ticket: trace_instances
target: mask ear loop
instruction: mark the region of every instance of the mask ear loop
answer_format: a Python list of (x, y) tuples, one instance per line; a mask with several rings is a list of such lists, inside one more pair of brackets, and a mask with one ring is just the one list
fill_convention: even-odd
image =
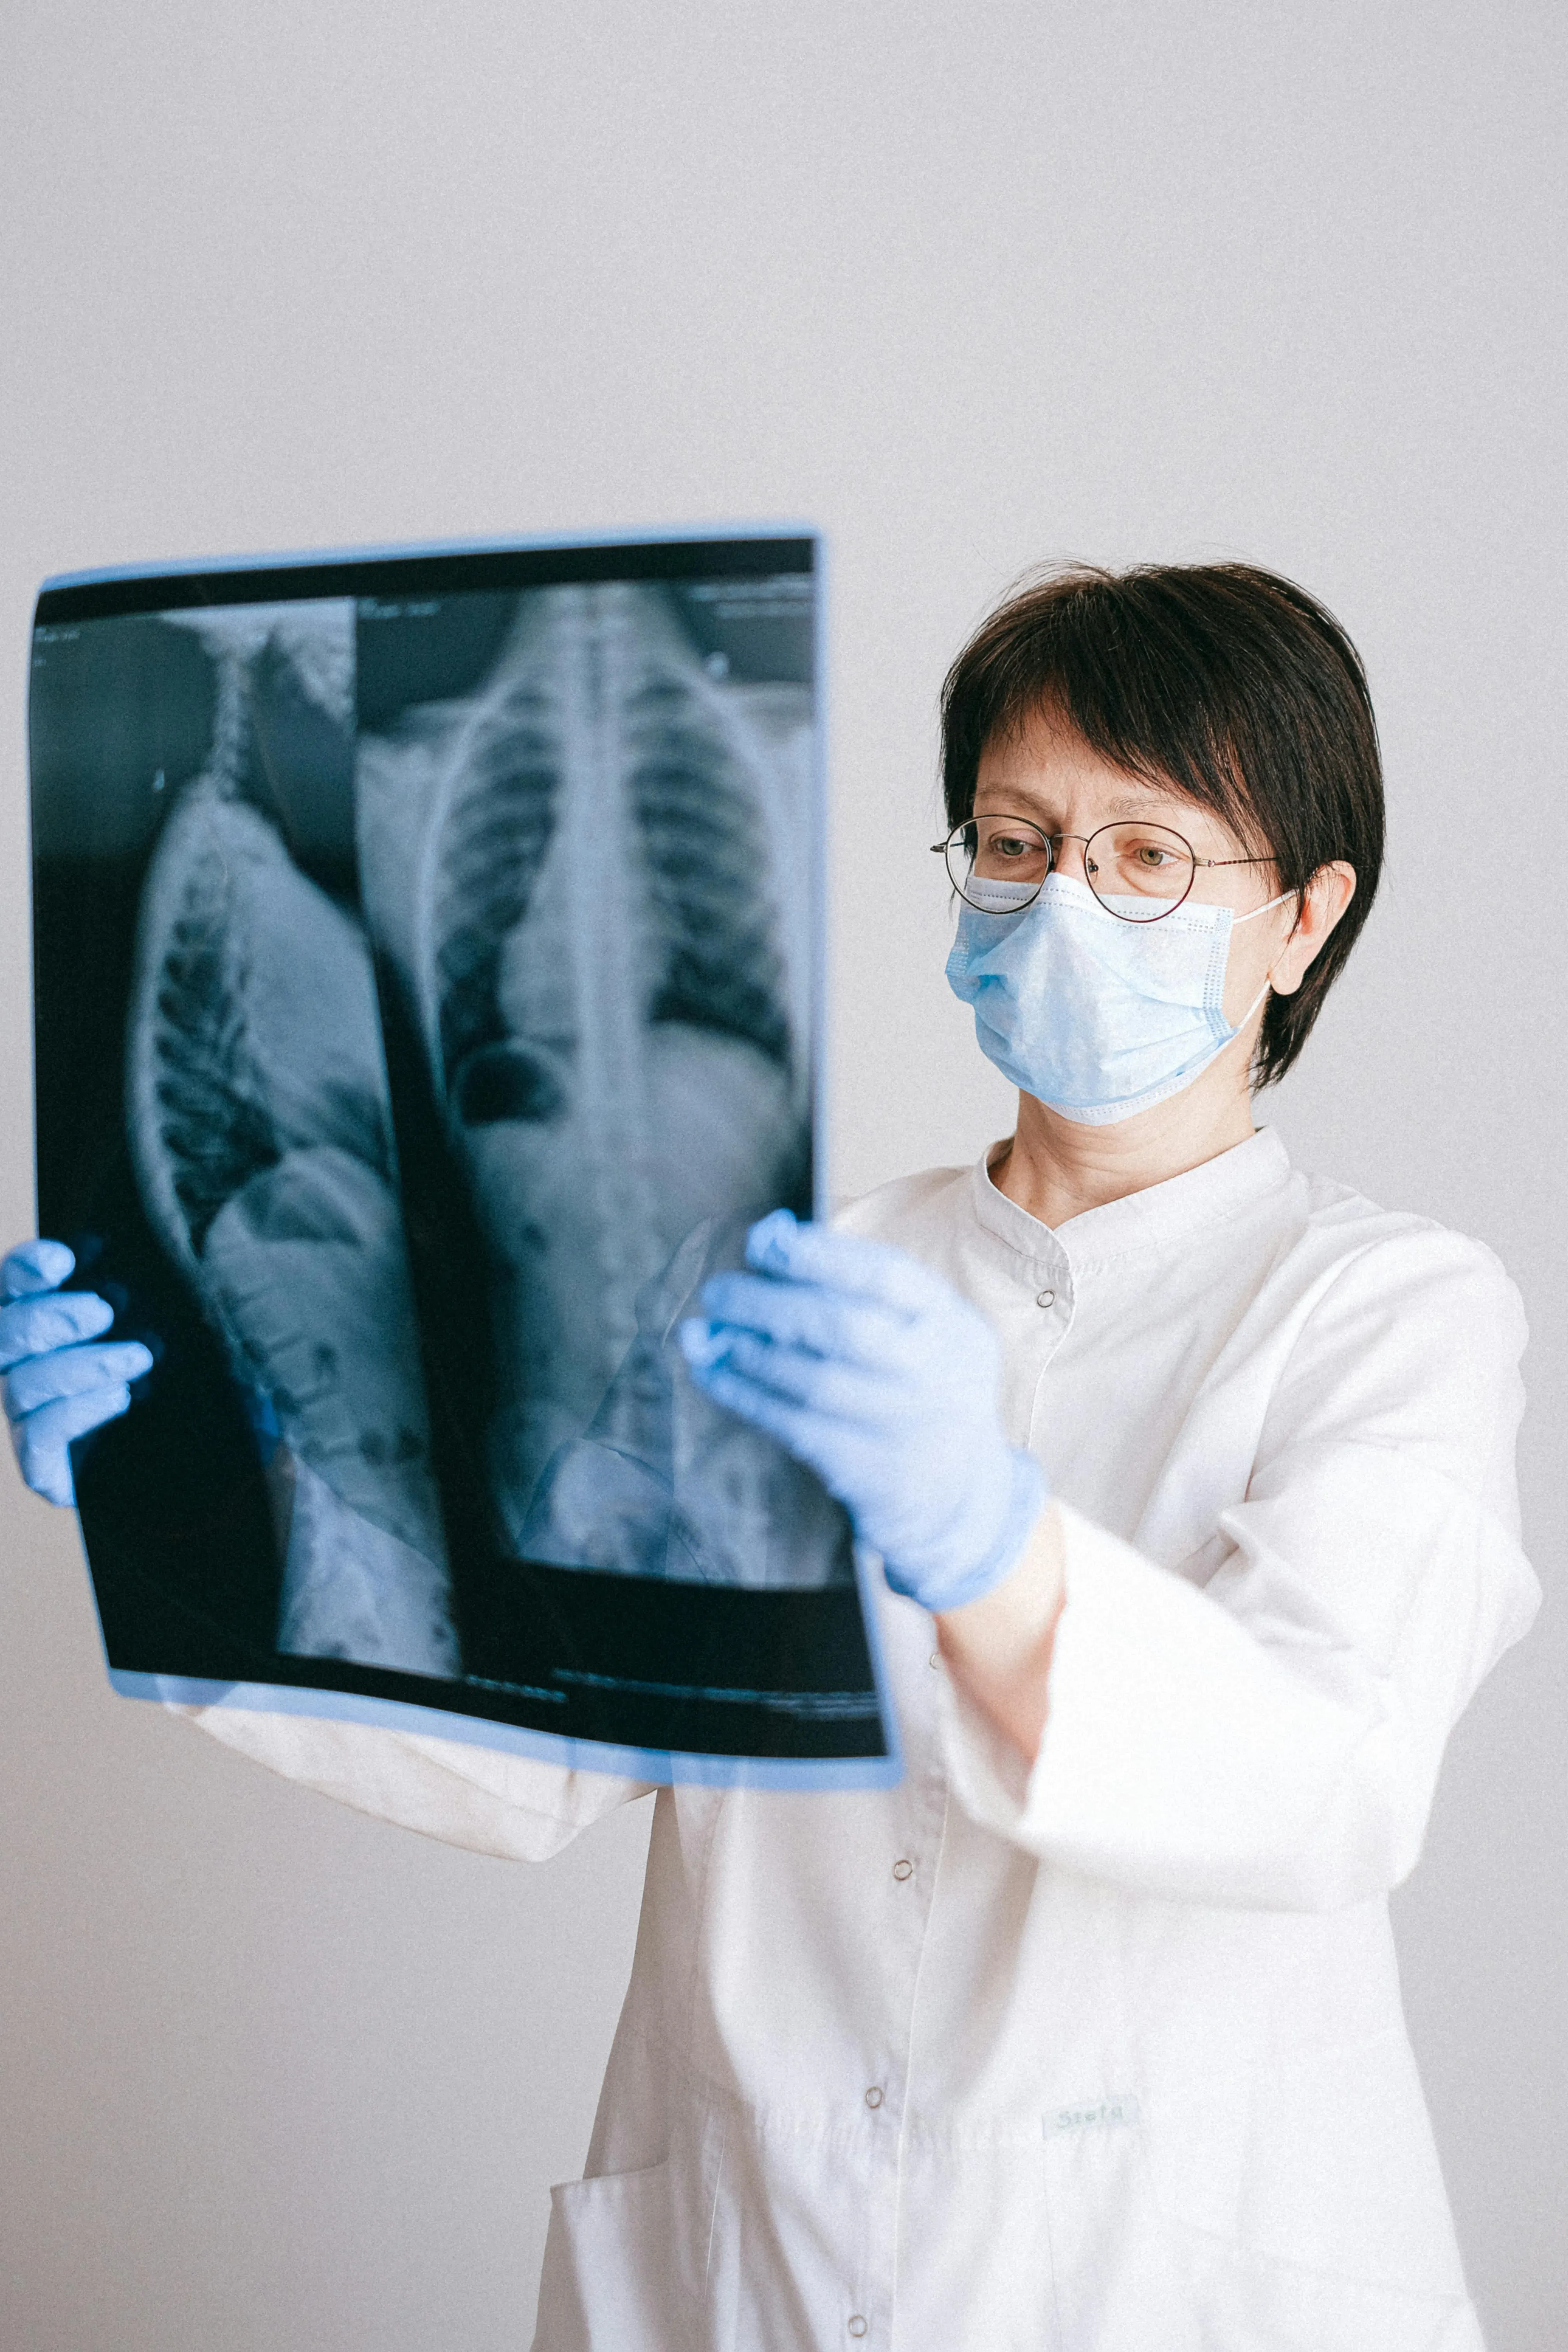
[(1290, 898), (1301, 894), (1288, 890), (1279, 893), (1258, 908), (1250, 910), (1244, 916), (1232, 918), (1232, 929)]
[[(1270, 993), (1271, 975), (1267, 977), (1258, 993), (1236, 1023), (1233, 1035), (1240, 1035), (1258, 1007)], [(1239, 918), (1232, 918), (1232, 930), (1240, 923), (1247, 922), (1300, 894), (1291, 891), (1283, 891), (1258, 908)]]
[(1258, 993), (1235, 1024), (1235, 1034), (1239, 1034), (1258, 1007), (1270, 993), (1270, 982), (1267, 978)]

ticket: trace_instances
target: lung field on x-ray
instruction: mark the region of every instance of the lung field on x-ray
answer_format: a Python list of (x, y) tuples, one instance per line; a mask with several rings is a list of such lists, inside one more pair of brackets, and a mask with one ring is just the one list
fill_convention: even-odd
[(398, 1106), (406, 1127), (431, 1112), (483, 1265), (489, 1364), (483, 1470), (501, 1549), (567, 1564), (726, 1581), (835, 1582), (848, 1573), (841, 1522), (815, 1505), (795, 1510), (783, 1541), (758, 1542), (762, 1495), (798, 1506), (794, 1470), (764, 1439), (731, 1440), (726, 1454), (730, 1517), (680, 1491), (699, 1465), (674, 1438), (690, 1411), (658, 1281), (693, 1235), (732, 1249), (739, 1218), (784, 1199), (809, 1207), (810, 1088), (805, 866), (809, 818), (810, 688), (718, 679), (703, 663), (666, 591), (613, 583), (525, 592), (489, 671), (468, 693), (407, 711), (384, 736), (361, 739), (356, 784), (361, 894), (401, 1025), (418, 1039), (426, 1104)]

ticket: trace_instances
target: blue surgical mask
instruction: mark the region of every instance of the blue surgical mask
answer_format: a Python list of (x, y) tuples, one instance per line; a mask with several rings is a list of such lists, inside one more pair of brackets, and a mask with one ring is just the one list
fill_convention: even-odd
[[(1053, 872), (1029, 904), (1016, 908), (1016, 886), (982, 884), (996, 899), (994, 914), (964, 903), (946, 971), (953, 992), (973, 1007), (979, 1046), (1011, 1082), (1072, 1121), (1111, 1124), (1166, 1099), (1196, 1079), (1237, 1034), (1268, 992), (1268, 982), (1235, 1025), (1224, 1018), (1223, 995), (1231, 930), (1291, 895), (1286, 892), (1238, 919), (1224, 906), (1184, 903), (1157, 921), (1121, 919), (1074, 877)], [(1126, 902), (1147, 912), (1147, 898)]]

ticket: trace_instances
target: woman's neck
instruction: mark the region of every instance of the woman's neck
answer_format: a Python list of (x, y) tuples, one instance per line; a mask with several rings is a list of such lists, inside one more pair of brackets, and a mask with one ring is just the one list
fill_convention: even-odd
[(1086, 1125), (1068, 1120), (1027, 1095), (1020, 1095), (1016, 1132), (991, 1164), (991, 1178), (997, 1189), (1041, 1223), (1057, 1228), (1074, 1216), (1184, 1173), (1247, 1139), (1255, 1132), (1250, 1095), (1231, 1083), (1213, 1089), (1205, 1083), (1219, 1071), (1211, 1071), (1166, 1102), (1126, 1119), (1103, 1125)]

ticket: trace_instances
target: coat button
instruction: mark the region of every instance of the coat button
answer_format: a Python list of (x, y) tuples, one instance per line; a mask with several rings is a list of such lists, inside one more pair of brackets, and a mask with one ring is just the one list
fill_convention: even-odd
[(1047, 1287), (1037, 1294), (1036, 1304), (1042, 1308), (1049, 1308), (1055, 1302), (1056, 1294), (1054, 1290)]
[(896, 1880), (902, 1882), (907, 1880), (912, 1875), (914, 1865), (909, 1859), (900, 1859), (893, 1864), (892, 1874)]
[(863, 2315), (857, 2314), (850, 2316), (847, 2322), (847, 2332), (852, 2338), (862, 2338), (868, 2333), (868, 2323)]
[(883, 2103), (884, 2095), (880, 2087), (874, 2085), (868, 2088), (864, 2094), (865, 2103), (869, 2109), (878, 2109)]

